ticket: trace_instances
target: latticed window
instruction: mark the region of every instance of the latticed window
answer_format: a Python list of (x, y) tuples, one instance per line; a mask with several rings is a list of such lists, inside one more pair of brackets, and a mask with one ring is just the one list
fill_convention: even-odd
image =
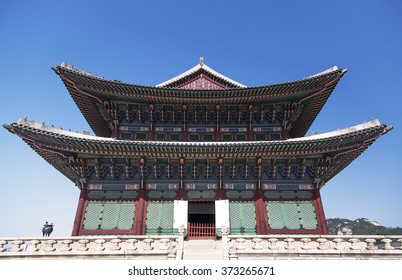
[(170, 134), (170, 140), (173, 141), (180, 141), (180, 134), (176, 133), (177, 134)]
[(146, 235), (169, 235), (173, 234), (174, 205), (172, 201), (165, 201), (163, 202), (160, 201), (156, 202), (148, 202), (146, 220)]
[(312, 202), (283, 202), (271, 201), (267, 202), (267, 206), (268, 222), (271, 229), (317, 229), (317, 220), (315, 210)]
[(112, 230), (114, 229), (125, 230), (133, 228), (135, 209), (135, 202), (122, 202), (109, 201), (105, 202), (88, 202), (86, 208), (85, 216), (83, 226), (83, 230)]
[(166, 134), (161, 133), (157, 133), (156, 136), (156, 141), (165, 141), (166, 139)]
[(121, 134), (121, 140), (131, 140), (131, 133), (123, 132)]
[(189, 141), (198, 141), (199, 139), (199, 134), (189, 134)]
[(265, 141), (266, 139), (266, 138), (265, 134), (261, 133), (257, 133), (256, 135), (255, 133), (255, 140), (258, 141)]
[(230, 229), (230, 234), (235, 234), (233, 235), (240, 234), (249, 235), (256, 234), (256, 218), (254, 202), (246, 202), (230, 201), (229, 204)]
[(136, 133), (135, 135), (134, 133), (135, 140), (147, 140), (147, 133)]

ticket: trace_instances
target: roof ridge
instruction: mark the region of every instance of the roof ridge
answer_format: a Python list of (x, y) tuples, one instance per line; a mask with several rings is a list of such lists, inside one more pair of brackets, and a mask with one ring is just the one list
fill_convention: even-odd
[(205, 64), (203, 58), (200, 58), (200, 63), (196, 65), (188, 70), (164, 82), (158, 84), (154, 87), (165, 87), (168, 85), (178, 81), (197, 72), (197, 71), (204, 70), (212, 75), (217, 77), (237, 87), (242, 88), (244, 88), (248, 87), (218, 72)]

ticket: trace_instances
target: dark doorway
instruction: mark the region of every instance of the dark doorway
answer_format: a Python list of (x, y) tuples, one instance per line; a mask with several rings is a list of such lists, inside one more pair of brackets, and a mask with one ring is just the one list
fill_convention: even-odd
[(216, 235), (215, 230), (215, 202), (188, 202), (188, 237), (194, 239), (214, 239)]

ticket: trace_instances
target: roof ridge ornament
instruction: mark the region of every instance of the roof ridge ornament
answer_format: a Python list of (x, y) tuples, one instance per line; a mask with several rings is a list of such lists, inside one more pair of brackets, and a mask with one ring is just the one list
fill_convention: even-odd
[(200, 63), (199, 63), (202, 68), (204, 65), (204, 57), (201, 56), (200, 59)]

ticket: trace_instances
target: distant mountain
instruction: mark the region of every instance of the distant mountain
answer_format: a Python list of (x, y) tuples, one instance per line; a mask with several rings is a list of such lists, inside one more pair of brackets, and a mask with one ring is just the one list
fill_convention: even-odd
[(351, 220), (340, 218), (332, 218), (327, 220), (327, 222), (330, 235), (336, 235), (341, 233), (345, 235), (352, 235), (350, 234), (357, 235), (402, 235), (402, 228), (398, 227), (394, 228), (390, 227), (385, 227), (375, 221), (370, 220), (365, 218), (360, 218), (355, 220)]

